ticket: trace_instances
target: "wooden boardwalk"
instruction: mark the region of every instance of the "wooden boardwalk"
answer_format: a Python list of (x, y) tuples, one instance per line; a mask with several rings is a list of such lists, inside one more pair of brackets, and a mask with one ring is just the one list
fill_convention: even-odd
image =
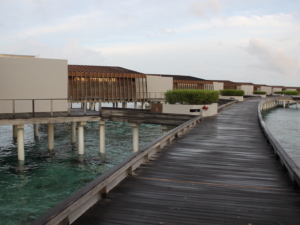
[(157, 124), (166, 125), (172, 125), (177, 126), (195, 117), (191, 115), (172, 114), (160, 113), (153, 113), (149, 110), (142, 109), (122, 108), (116, 108), (102, 107), (101, 117), (99, 111), (86, 110), (86, 116), (83, 109), (70, 109), (70, 116), (68, 112), (54, 112), (52, 117), (49, 112), (35, 113), (34, 118), (32, 113), (16, 113), (15, 117), (14, 119), (12, 113), (0, 114), (0, 125), (6, 125), (25, 124), (46, 123), (50, 122), (57, 123), (71, 122), (78, 121), (98, 121), (102, 120), (107, 121), (116, 121), (121, 122), (142, 123)]
[(281, 165), (276, 159), (274, 154), (263, 135), (258, 124), (257, 113), (258, 100), (251, 100), (246, 102), (239, 103), (223, 110), (218, 116), (207, 118), (190, 130), (183, 136), (175, 140), (160, 153), (136, 170), (133, 176), (128, 177), (109, 193), (106, 198), (101, 200), (78, 219), (74, 224), (80, 225), (105, 224), (243, 224), (247, 225), (266, 224), (300, 224), (300, 193), (292, 188), (292, 183), (287, 174), (283, 173)]

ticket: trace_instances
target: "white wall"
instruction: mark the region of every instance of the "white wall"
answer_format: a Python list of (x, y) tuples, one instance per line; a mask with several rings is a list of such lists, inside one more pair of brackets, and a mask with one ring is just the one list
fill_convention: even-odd
[(173, 88), (173, 78), (171, 77), (164, 77), (147, 75), (147, 90), (149, 94), (150, 92), (150, 98), (162, 98), (165, 96), (161, 93), (168, 91), (166, 90), (172, 90)]
[(278, 88), (274, 87), (273, 89), (273, 93), (271, 94), (274, 94), (276, 92), (281, 92), (282, 90), (282, 88)]
[[(213, 104), (203, 105), (190, 105), (172, 104), (163, 104), (163, 113), (183, 114), (190, 115), (196, 115), (194, 116), (201, 115), (204, 117), (213, 116), (213, 115), (217, 114), (218, 106), (218, 104), (216, 103), (211, 103)], [(198, 109), (201, 111), (199, 112), (190, 112), (191, 109)], [(206, 110), (202, 109), (205, 105), (208, 109)]]
[(262, 91), (263, 91), (267, 92), (267, 96), (268, 95), (272, 94), (272, 87), (261, 86), (260, 89)]
[(223, 90), (224, 88), (224, 83), (222, 82), (213, 82), (213, 87), (214, 89), (212, 90), (218, 91), (219, 90)]
[(244, 101), (244, 97), (242, 96), (225, 96), (219, 95), (219, 99), (224, 99), (233, 100)]
[(247, 95), (252, 95), (253, 94), (254, 86), (252, 85), (241, 85), (241, 90), (244, 90), (246, 96)]
[[(0, 57), (0, 99), (44, 99), (67, 98), (68, 83), (67, 60), (32, 58), (12, 58)], [(16, 113), (21, 112), (32, 112), (32, 101), (20, 101), (15, 101), (16, 109)], [(50, 101), (35, 101), (35, 112), (50, 112)], [(12, 101), (0, 101), (0, 113), (12, 113)], [(53, 101), (53, 111), (67, 111), (67, 101)]]

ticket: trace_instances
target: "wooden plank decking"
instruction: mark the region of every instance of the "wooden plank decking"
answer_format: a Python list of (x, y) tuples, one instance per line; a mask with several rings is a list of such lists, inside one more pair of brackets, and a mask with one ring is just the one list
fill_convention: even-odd
[(207, 118), (190, 130), (185, 135), (174, 141), (160, 153), (136, 170), (133, 176), (127, 178), (118, 186), (108, 193), (107, 198), (101, 200), (78, 219), (74, 224), (171, 224), (243, 224), (247, 225), (266, 224), (300, 224), (300, 195), (298, 191), (293, 190), (293, 185), (287, 174), (282, 173), (282, 168), (263, 135), (258, 124), (257, 113), (258, 100), (252, 100), (240, 103), (223, 110), (218, 116)]

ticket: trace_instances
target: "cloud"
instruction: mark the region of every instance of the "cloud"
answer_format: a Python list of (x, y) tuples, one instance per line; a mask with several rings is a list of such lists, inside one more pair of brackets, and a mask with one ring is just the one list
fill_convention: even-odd
[(206, 16), (207, 13), (220, 13), (223, 7), (223, 5), (217, 0), (206, 0), (206, 1), (202, 3), (203, 2), (193, 2), (190, 6), (190, 12), (195, 15), (201, 17)]
[(223, 8), (223, 5), (217, 0), (208, 0), (204, 3), (206, 7), (210, 12), (216, 13), (220, 13)]
[(251, 55), (255, 57), (259, 62), (256, 66), (258, 68), (277, 72), (283, 75), (299, 75), (300, 72), (299, 59), (293, 57), (284, 52), (282, 49), (278, 48), (272, 48), (262, 43), (260, 39), (256, 38), (252, 38), (251, 40), (250, 38), (249, 44), (246, 48), (245, 50)]
[(29, 38), (20, 42), (16, 44), (7, 46), (0, 48), (0, 52), (3, 52), (9, 54), (15, 54), (34, 55), (43, 58), (67, 59), (69, 64), (89, 64), (99, 65), (105, 61), (105, 60), (100, 51), (93, 50), (82, 47), (77, 39), (69, 39), (65, 44), (58, 47), (49, 46), (44, 43), (40, 42), (33, 38)]
[(287, 37), (279, 39), (279, 42), (285, 42), (291, 40), (291, 37)]

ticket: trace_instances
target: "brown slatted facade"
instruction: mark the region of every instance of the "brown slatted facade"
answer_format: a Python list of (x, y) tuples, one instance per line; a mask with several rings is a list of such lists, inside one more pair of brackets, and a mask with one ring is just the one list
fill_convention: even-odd
[(213, 90), (213, 82), (201, 80), (174, 80), (173, 78), (173, 89), (200, 89)]
[(146, 75), (141, 73), (119, 67), (95, 66), (72, 65), (68, 65), (68, 80), (69, 82), (68, 95), (70, 99), (81, 99), (87, 97), (100, 97), (104, 101), (110, 102), (117, 101), (137, 102), (142, 101), (147, 101), (147, 94)]
[(173, 79), (173, 89), (200, 89), (213, 90), (213, 83), (212, 81), (208, 81), (203, 79), (191, 76), (177, 75), (158, 74), (150, 74), (148, 75), (152, 75), (164, 77), (172, 77)]
[(262, 89), (259, 89), (263, 86), (267, 86), (268, 85), (260, 84), (254, 84), (254, 91), (259, 91)]

